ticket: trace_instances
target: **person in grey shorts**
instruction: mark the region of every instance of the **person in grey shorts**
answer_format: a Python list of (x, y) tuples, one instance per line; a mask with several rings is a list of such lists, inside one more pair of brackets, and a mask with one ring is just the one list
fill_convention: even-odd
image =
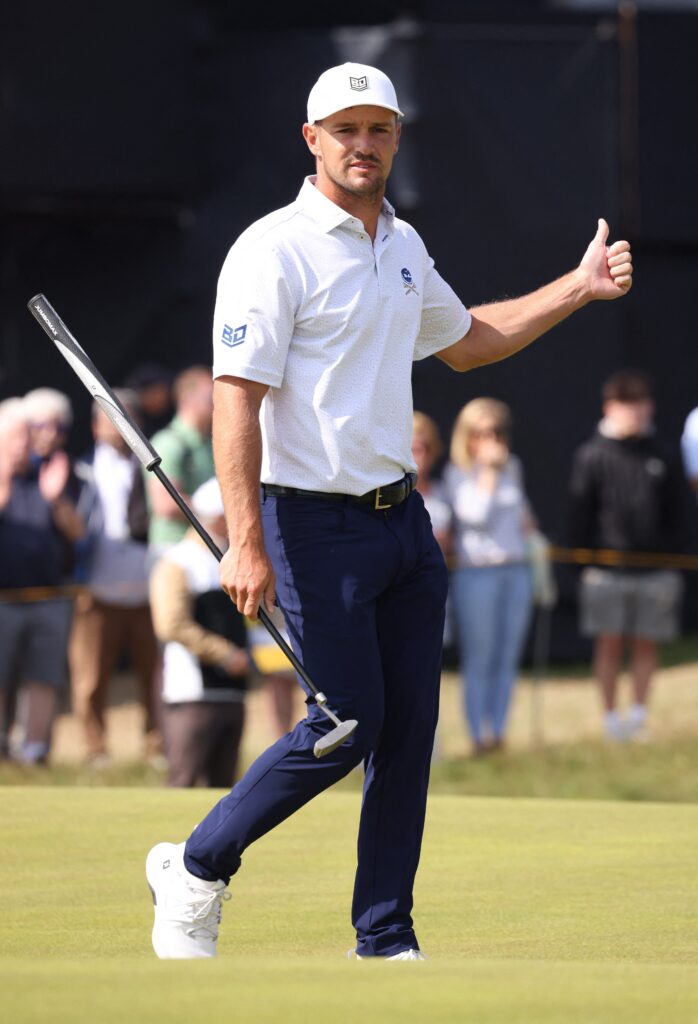
[(43, 763), (48, 759), (53, 721), (58, 705), (58, 697), (67, 684), (66, 648), (72, 614), (72, 600), (61, 596), (66, 546), (78, 540), (85, 527), (67, 490), (71, 466), (62, 452), (36, 466), (32, 465), (30, 443), (30, 415), (22, 399), (16, 398), (0, 403), (0, 757), (8, 754), (14, 687), (21, 689), (24, 736), (18, 757), (28, 763)]
[[(573, 546), (618, 552), (618, 565), (606, 568), (591, 566), (582, 573), (580, 587), (580, 628), (583, 634), (594, 638), (593, 664), (604, 702), (606, 733), (611, 740), (623, 740), (647, 735), (647, 705), (652, 677), (657, 666), (658, 644), (672, 639), (678, 634), (683, 582), (679, 573), (659, 568), (648, 570), (629, 567), (626, 554), (680, 552), (683, 540), (682, 510), (686, 501), (677, 460), (668, 457), (655, 437), (652, 385), (646, 374), (628, 369), (612, 375), (603, 386), (603, 417), (592, 438), (575, 452), (571, 482), (571, 510), (570, 541)], [(633, 686), (633, 701), (623, 717), (617, 707), (617, 683), (627, 642)]]

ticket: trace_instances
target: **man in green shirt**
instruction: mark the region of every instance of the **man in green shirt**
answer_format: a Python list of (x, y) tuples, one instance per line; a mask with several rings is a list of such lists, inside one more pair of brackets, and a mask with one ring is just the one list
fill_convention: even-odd
[[(212, 407), (212, 378), (210, 369), (203, 366), (193, 366), (181, 372), (175, 380), (173, 388), (176, 414), (171, 423), (152, 438), (152, 444), (161, 457), (163, 470), (186, 500), (200, 486), (215, 474), (211, 440)], [(148, 494), (151, 513), (148, 541), (151, 547), (156, 551), (179, 541), (186, 532), (187, 522), (178, 507), (157, 479), (148, 474)]]

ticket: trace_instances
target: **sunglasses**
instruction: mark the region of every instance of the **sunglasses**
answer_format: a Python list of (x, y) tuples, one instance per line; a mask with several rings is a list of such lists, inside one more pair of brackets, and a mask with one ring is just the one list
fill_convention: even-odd
[(35, 422), (34, 420), (31, 424), (32, 429), (37, 430), (51, 430), (62, 434), (67, 432), (67, 427), (53, 420), (41, 421)]
[(508, 436), (506, 431), (501, 428), (492, 428), (488, 429), (474, 429), (469, 432), (472, 439), (493, 438), (500, 440), (506, 440)]

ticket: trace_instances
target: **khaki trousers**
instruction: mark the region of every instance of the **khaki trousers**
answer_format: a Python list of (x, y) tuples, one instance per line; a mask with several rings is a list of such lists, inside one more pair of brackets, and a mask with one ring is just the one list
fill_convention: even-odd
[(148, 605), (129, 607), (107, 604), (86, 593), (77, 597), (69, 650), (69, 660), (74, 710), (83, 727), (88, 758), (106, 752), (105, 714), (111, 677), (121, 653), (127, 651), (137, 678), (141, 703), (145, 713), (146, 754), (153, 755), (160, 751), (157, 708), (158, 701), (155, 689), (155, 672), (158, 662), (158, 649)]

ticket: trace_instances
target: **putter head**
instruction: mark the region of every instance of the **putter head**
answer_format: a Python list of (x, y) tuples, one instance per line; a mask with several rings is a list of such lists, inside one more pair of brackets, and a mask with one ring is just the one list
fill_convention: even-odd
[(344, 743), (349, 736), (356, 730), (358, 723), (356, 720), (348, 720), (341, 723), (335, 728), (319, 739), (314, 746), (314, 754), (316, 758), (322, 758)]

